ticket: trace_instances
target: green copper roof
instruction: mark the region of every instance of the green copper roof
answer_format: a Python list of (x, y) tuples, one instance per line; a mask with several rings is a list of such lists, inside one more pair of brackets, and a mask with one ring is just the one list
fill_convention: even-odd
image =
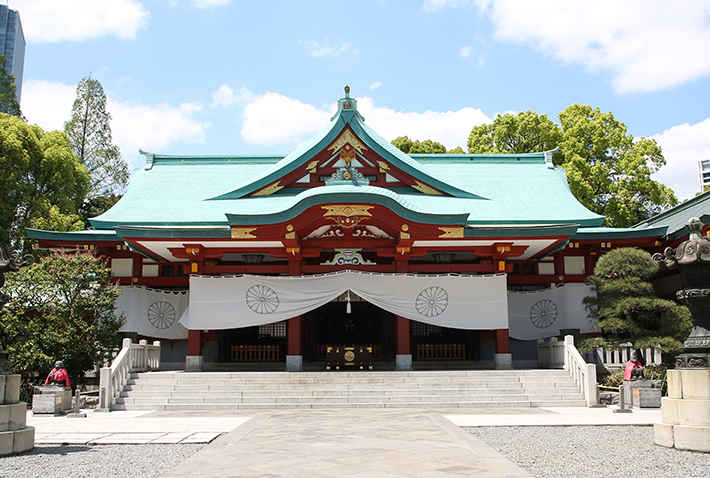
[(667, 233), (667, 226), (657, 226), (659, 227), (641, 228), (618, 228), (600, 227), (580, 228), (573, 239), (598, 239), (602, 240), (638, 238), (661, 238)]
[(77, 243), (103, 241), (122, 242), (114, 230), (92, 230), (65, 232), (53, 231), (49, 231), (27, 228), (26, 230), (30, 238), (34, 240), (66, 240), (77, 241)]
[(687, 227), (688, 221), (694, 217), (699, 217), (704, 224), (710, 224), (710, 191), (707, 191), (649, 219), (633, 226), (634, 229), (640, 229), (658, 226), (663, 226), (667, 227), (667, 233), (672, 241), (689, 233)]
[[(125, 226), (140, 227), (148, 235), (152, 227), (204, 227), (288, 220), (309, 207), (326, 202), (363, 202), (383, 205), (414, 221), (435, 224), (453, 223), (473, 226), (558, 225), (600, 226), (604, 218), (587, 210), (573, 196), (567, 184), (564, 171), (551, 165), (552, 152), (524, 154), (476, 155), (406, 155), (366, 125), (357, 111), (355, 101), (347, 96), (339, 102), (339, 110), (329, 125), (288, 155), (174, 156), (146, 153), (146, 167), (137, 170), (125, 195), (113, 208), (90, 222), (96, 229), (111, 229), (120, 225), (122, 235), (127, 233)], [(349, 126), (366, 147), (400, 170), (445, 193), (441, 195), (427, 195), (412, 188), (386, 188), (343, 184), (300, 189), (286, 187), (269, 196), (248, 196), (305, 164), (334, 141)]]

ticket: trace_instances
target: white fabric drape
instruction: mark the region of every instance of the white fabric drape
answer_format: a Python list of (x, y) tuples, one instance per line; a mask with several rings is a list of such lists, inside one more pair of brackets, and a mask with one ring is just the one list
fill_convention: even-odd
[(568, 284), (563, 286), (544, 290), (527, 292), (508, 292), (509, 324), (509, 337), (521, 340), (530, 340), (544, 338), (559, 335), (561, 329), (580, 329), (581, 334), (595, 331), (594, 322), (589, 317), (582, 303), (584, 297), (596, 295), (591, 286), (580, 284)]
[(327, 303), (349, 290), (376, 306), (406, 318), (436, 325), (464, 329), (488, 329), (508, 328), (508, 313), (505, 275), (476, 276), (391, 274), (382, 274), (347, 270), (330, 274), (294, 277), (275, 277), (246, 275), (233, 277), (190, 276), (190, 310), (180, 320), (187, 329), (208, 329), (215, 330), (254, 326), (296, 317)]
[(178, 323), (188, 307), (189, 297), (186, 292), (174, 292), (150, 290), (139, 287), (124, 287), (116, 303), (116, 315), (124, 314), (126, 321), (120, 332), (134, 332), (149, 337), (163, 339), (183, 339), (187, 337), (187, 331)]

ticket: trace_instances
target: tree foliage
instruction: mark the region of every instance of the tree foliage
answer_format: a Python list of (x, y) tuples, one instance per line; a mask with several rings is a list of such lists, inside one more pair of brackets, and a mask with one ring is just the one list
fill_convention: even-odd
[(88, 198), (81, 207), (79, 211), (84, 222), (85, 228), (90, 228), (91, 226), (89, 219), (101, 215), (115, 205), (122, 196), (111, 193), (106, 195), (101, 195)]
[(0, 112), (8, 114), (13, 116), (22, 117), (22, 115), (17, 97), (15, 81), (15, 77), (7, 72), (6, 68), (5, 68), (7, 60), (5, 55), (0, 54)]
[(658, 271), (659, 267), (647, 252), (631, 248), (621, 248), (610, 251), (599, 259), (592, 275), (586, 280), (593, 285), (597, 295), (583, 299), (585, 306), (591, 317), (598, 320), (595, 327), (602, 331), (604, 338), (588, 340), (581, 348), (589, 348), (596, 345), (618, 348), (623, 344), (630, 343), (637, 349), (655, 347), (668, 354), (676, 354), (691, 331), (692, 325), (689, 309), (672, 301), (656, 297), (650, 281)]
[(641, 138), (636, 140), (627, 131), (626, 125), (616, 120), (611, 112), (603, 113), (597, 108), (593, 109), (589, 106), (574, 104), (564, 110), (559, 116), (564, 138), (560, 145), (561, 165), (566, 169), (568, 182), (575, 197), (590, 210), (607, 216), (609, 225), (617, 227), (627, 227), (646, 219), (677, 203), (677, 199), (671, 189), (649, 177), (666, 164), (660, 147), (654, 139)]
[(401, 136), (392, 141), (392, 144), (406, 154), (445, 154), (449, 153), (454, 154), (460, 154), (465, 152), (459, 147), (458, 147), (453, 150), (447, 151), (446, 147), (442, 144), (428, 139), (421, 142), (418, 140), (413, 141), (406, 136)]
[(9, 244), (11, 249), (22, 248), (25, 235), (24, 228), (33, 225), (36, 220), (45, 216), (55, 207), (55, 218), (58, 214), (69, 215), (76, 214), (85, 197), (90, 179), (85, 167), (79, 162), (72, 152), (67, 136), (63, 132), (57, 131), (45, 132), (37, 126), (29, 126), (18, 117), (0, 113), (0, 202), (0, 243)]
[(120, 293), (119, 287), (109, 282), (110, 270), (101, 260), (89, 254), (74, 255), (54, 254), (43, 258), (37, 263), (8, 274), (4, 290), (11, 296), (11, 301), (0, 313), (0, 341), (10, 353), (16, 371), (34, 371), (43, 376), (47, 374), (56, 360), (63, 360), (74, 387), (78, 378), (108, 357), (111, 349), (119, 346), (120, 338), (117, 332), (125, 319), (115, 317), (115, 301)]
[(71, 119), (65, 123), (65, 131), (70, 139), (73, 151), (81, 162), (85, 165), (91, 176), (89, 196), (104, 195), (122, 191), (126, 187), (129, 177), (128, 165), (121, 155), (119, 148), (112, 143), (112, 134), (110, 124), (111, 116), (106, 109), (106, 96), (100, 82), (90, 76), (82, 79), (77, 86), (77, 95), (73, 105)]
[(539, 115), (535, 112), (529, 110), (515, 115), (507, 113), (503, 115), (499, 114), (492, 123), (474, 127), (471, 132), (468, 142), (469, 153), (476, 154), (499, 153), (526, 153), (552, 150), (558, 146), (562, 139), (562, 134), (557, 125), (545, 115)]
[(661, 149), (653, 139), (642, 138), (637, 140), (627, 132), (626, 124), (616, 120), (611, 112), (605, 113), (592, 106), (573, 104), (559, 114), (560, 126), (545, 116), (529, 111), (523, 113), (499, 115), (491, 124), (474, 127), (469, 138), (469, 153), (523, 153), (545, 151), (559, 147), (559, 151), (553, 157), (554, 163), (566, 169), (568, 182), (575, 197), (591, 211), (607, 216), (606, 225), (617, 227), (628, 227), (677, 204), (677, 200), (672, 190), (649, 177), (666, 164)]

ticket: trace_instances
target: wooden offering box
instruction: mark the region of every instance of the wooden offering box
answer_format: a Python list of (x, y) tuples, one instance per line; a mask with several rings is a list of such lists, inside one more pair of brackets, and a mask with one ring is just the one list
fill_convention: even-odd
[(340, 370), (341, 368), (345, 370), (372, 370), (372, 346), (328, 346), (326, 357), (327, 363), (326, 370)]

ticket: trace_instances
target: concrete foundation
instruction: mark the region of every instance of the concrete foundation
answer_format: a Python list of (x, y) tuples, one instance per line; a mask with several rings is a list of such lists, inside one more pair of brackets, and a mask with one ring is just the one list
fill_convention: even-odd
[(412, 354), (404, 354), (402, 355), (396, 355), (395, 370), (402, 371), (409, 371), (413, 370), (412, 361)]
[(662, 398), (662, 423), (654, 423), (654, 433), (655, 443), (662, 446), (710, 453), (710, 370), (693, 370), (682, 369), (678, 370), (668, 370), (668, 397)]
[(286, 371), (291, 372), (303, 372), (303, 359), (301, 355), (286, 355)]
[(186, 372), (197, 372), (203, 370), (204, 361), (204, 357), (201, 355), (195, 355), (193, 356), (190, 355), (186, 356), (185, 369)]
[(508, 370), (512, 369), (512, 354), (509, 353), (505, 354), (498, 354), (497, 352), (494, 356), (495, 369), (502, 370)]
[(26, 426), (27, 408), (27, 404), (19, 401), (21, 377), (18, 373), (13, 375), (4, 375), (0, 380), (3, 386), (0, 390), (0, 394), (3, 398), (3, 402), (0, 406), (0, 456), (26, 451), (32, 449), (34, 445), (35, 428)]

